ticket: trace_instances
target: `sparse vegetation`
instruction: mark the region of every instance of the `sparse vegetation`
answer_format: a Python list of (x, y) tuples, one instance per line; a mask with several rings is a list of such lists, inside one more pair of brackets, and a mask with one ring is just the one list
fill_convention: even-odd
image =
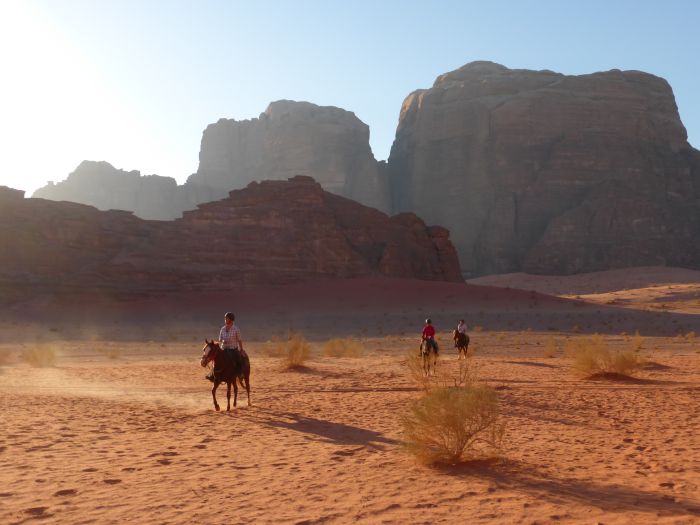
[(330, 357), (358, 357), (362, 355), (364, 350), (363, 346), (357, 341), (350, 339), (335, 338), (326, 342), (323, 348), (323, 354)]
[(643, 364), (637, 354), (631, 351), (610, 351), (602, 338), (598, 333), (592, 336), (569, 341), (565, 348), (567, 354), (574, 359), (573, 367), (576, 373), (583, 377), (590, 377), (603, 374), (613, 374), (630, 375)]
[(548, 337), (545, 343), (545, 346), (543, 352), (543, 356), (547, 358), (554, 358), (557, 350), (557, 346), (554, 337)]
[(109, 345), (98, 348), (98, 352), (106, 357), (110, 359), (118, 359), (120, 356), (119, 349), (113, 346)]
[(280, 357), (284, 359), (284, 368), (289, 369), (299, 368), (303, 366), (304, 362), (310, 357), (311, 349), (310, 345), (306, 339), (299, 333), (291, 333), (286, 340), (273, 340), (267, 346), (266, 350), (268, 355), (272, 357)]
[(54, 366), (56, 357), (56, 353), (53, 347), (47, 344), (43, 344), (41, 345), (33, 346), (22, 350), (20, 356), (21, 360), (29, 364), (34, 367), (47, 367)]
[(635, 331), (635, 335), (631, 337), (630, 341), (631, 341), (632, 346), (635, 351), (640, 351), (645, 340), (639, 333), (638, 331)]
[(0, 349), (0, 366), (5, 366), (9, 364), (11, 355), (10, 356), (10, 351), (7, 349)]
[(505, 433), (505, 426), (500, 417), (498, 397), (494, 390), (486, 386), (471, 385), (466, 387), (440, 387), (429, 390), (425, 395), (411, 403), (401, 420), (404, 433), (404, 443), (408, 451), (424, 464), (444, 463), (453, 464), (466, 460), (492, 455), (500, 450)]

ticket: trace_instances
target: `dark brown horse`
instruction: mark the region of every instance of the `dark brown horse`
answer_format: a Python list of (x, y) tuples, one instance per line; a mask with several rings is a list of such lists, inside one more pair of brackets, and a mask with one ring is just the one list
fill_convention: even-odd
[(465, 333), (461, 333), (457, 330), (453, 330), (453, 338), (455, 346), (458, 350), (458, 359), (462, 357), (462, 353), (463, 353), (465, 360), (468, 356), (468, 348), (470, 340), (469, 336)]
[(202, 367), (206, 367), (209, 362), (214, 362), (213, 383), (212, 394), (215, 410), (219, 412), (220, 408), (217, 402), (215, 393), (220, 383), (225, 382), (227, 385), (227, 411), (230, 411), (231, 386), (233, 385), (234, 391), (234, 401), (233, 406), (235, 407), (237, 403), (238, 386), (236, 378), (241, 386), (246, 388), (248, 399), (248, 404), (250, 407), (250, 362), (247, 354), (243, 351), (240, 352), (240, 362), (233, 359), (225, 352), (217, 342), (213, 341), (209, 341), (205, 339), (205, 343), (200, 363)]

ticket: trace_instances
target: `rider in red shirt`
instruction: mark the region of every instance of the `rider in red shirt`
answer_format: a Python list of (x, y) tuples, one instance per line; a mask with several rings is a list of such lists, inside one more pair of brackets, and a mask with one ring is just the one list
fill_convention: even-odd
[(429, 345), (430, 345), (434, 348), (437, 353), (438, 347), (434, 337), (436, 333), (430, 318), (425, 320), (425, 326), (422, 332), (422, 341), (424, 341)]

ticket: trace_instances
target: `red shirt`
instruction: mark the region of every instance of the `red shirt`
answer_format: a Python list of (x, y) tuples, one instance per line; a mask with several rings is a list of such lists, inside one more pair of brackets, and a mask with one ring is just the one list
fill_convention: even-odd
[(424, 327), (422, 334), (423, 339), (425, 339), (429, 337), (434, 337), (435, 335), (435, 330), (433, 326), (432, 325), (428, 325)]

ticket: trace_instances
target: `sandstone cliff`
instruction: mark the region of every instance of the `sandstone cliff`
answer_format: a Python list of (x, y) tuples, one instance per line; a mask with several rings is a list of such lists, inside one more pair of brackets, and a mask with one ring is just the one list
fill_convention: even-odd
[(271, 181), (250, 184), (246, 189), (233, 191), (228, 198), (205, 204), (174, 221), (144, 221), (125, 211), (101, 211), (82, 204), (23, 198), (23, 192), (0, 187), (0, 288), (6, 296), (10, 293), (48, 293), (75, 290), (101, 290), (125, 293), (143, 293), (147, 291), (204, 290), (222, 290), (235, 285), (288, 283), (321, 278), (383, 276), (461, 282), (457, 256), (445, 230), (438, 227), (429, 228), (413, 214), (404, 214), (391, 218), (379, 211), (324, 191), (319, 184), (307, 177), (296, 177), (286, 181)]
[(222, 119), (205, 129), (201, 143), (199, 168), (196, 174), (190, 177), (191, 182), (225, 191), (243, 187), (252, 181), (269, 180), (283, 180), (295, 175), (312, 176), (326, 190), (381, 210), (388, 210), (387, 180), (379, 172), (379, 168), (369, 146), (369, 128), (352, 113), (335, 107), (322, 107), (306, 102), (284, 101), (272, 102), (265, 112), (257, 119), (241, 121)]
[(475, 62), (439, 77), (431, 89), (415, 91), (405, 99), (389, 163), (394, 212), (411, 210), (429, 222), (448, 227), (459, 252), (463, 271), (474, 274), (523, 271), (535, 273), (575, 273), (633, 265), (663, 264), (700, 267), (700, 174), (697, 151), (689, 146), (670, 86), (663, 79), (637, 71), (613, 71), (571, 77), (549, 71), (511, 70), (491, 62)]
[(129, 172), (115, 168), (107, 162), (84, 161), (63, 181), (55, 184), (51, 183), (37, 190), (32, 196), (57, 201), (68, 201), (90, 205), (102, 210), (114, 209), (131, 211), (141, 218), (166, 220), (179, 217), (184, 209), (194, 209), (198, 203), (220, 198), (221, 194), (212, 189), (193, 184), (189, 185), (185, 191), (173, 178), (154, 175), (143, 176), (136, 170)]

